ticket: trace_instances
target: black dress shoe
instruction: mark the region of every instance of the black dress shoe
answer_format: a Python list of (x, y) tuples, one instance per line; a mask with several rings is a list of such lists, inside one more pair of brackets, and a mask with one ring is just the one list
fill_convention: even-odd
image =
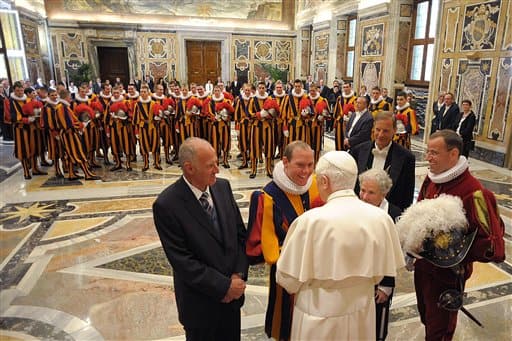
[(273, 178), (273, 175), (271, 173), (267, 173), (267, 176), (271, 178)]
[(112, 163), (107, 159), (105, 159), (104, 164), (105, 165), (111, 165)]
[(133, 168), (131, 167), (127, 167), (127, 169), (125, 170), (129, 171), (133, 171)]
[(42, 160), (41, 162), (41, 166), (47, 167), (52, 166), (51, 160), (50, 162), (45, 160)]
[(29, 180), (33, 178), (29, 175), (28, 176), (24, 176), (25, 180)]
[(162, 167), (158, 165), (159, 166), (154, 166), (154, 168), (158, 170), (162, 170)]
[(172, 160), (168, 159), (166, 159), (166, 163), (170, 165), (174, 164), (173, 163)]
[(145, 167), (143, 168), (142, 169), (143, 173), (144, 172), (148, 170), (149, 168), (150, 167)]
[(116, 171), (122, 169), (122, 166), (121, 165), (117, 165), (113, 167), (109, 170), (112, 171)]
[(224, 163), (223, 166), (224, 168), (229, 169), (230, 167), (229, 163)]
[(249, 175), (249, 179), (250, 178), (252, 179), (256, 177), (256, 173), (252, 173)]
[(247, 164), (243, 164), (238, 167), (238, 169), (243, 169), (248, 168), (248, 164), (246, 163)]
[(38, 171), (34, 171), (33, 170), (32, 175), (48, 175), (48, 173), (46, 172), (40, 171), (42, 170), (36, 170)]

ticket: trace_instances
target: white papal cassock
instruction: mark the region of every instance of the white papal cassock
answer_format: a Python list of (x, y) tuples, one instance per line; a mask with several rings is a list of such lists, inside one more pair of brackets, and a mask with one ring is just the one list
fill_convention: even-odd
[(292, 325), (291, 340), (375, 340), (375, 319), (374, 286), (379, 283), (383, 276), (396, 276), (396, 270), (404, 265), (403, 255), (400, 247), (399, 238), (392, 219), (382, 209), (360, 201), (352, 190), (341, 190), (331, 194), (324, 206), (310, 210), (297, 218), (288, 231), (277, 266), (276, 280), (290, 293), (296, 293)]

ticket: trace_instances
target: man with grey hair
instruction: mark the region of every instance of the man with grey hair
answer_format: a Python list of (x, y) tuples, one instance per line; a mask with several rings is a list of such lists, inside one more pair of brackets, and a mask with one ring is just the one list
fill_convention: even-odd
[(322, 340), (375, 339), (375, 321), (374, 286), (385, 276), (396, 276), (396, 270), (404, 265), (404, 262), (397, 233), (390, 217), (380, 209), (358, 199), (353, 190), (357, 176), (357, 166), (355, 160), (345, 151), (330, 151), (320, 158), (316, 167), (317, 181), (320, 196), (325, 205), (306, 212), (295, 220), (288, 231), (277, 266), (276, 281), (289, 292), (295, 294), (291, 339), (298, 340)]
[(240, 340), (240, 309), (244, 302), (245, 282), (247, 278), (248, 262), (245, 253), (245, 227), (228, 181), (224, 179), (217, 179), (215, 175), (219, 172), (217, 155), (212, 146), (205, 140), (198, 138), (188, 138), (180, 147), (178, 158), (184, 175), (161, 193), (153, 205), (154, 221), (164, 250), (173, 269), (174, 285), (179, 320), (184, 326), (187, 340)]
[[(393, 184), (391, 179), (387, 172), (381, 169), (371, 169), (359, 175), (360, 190), (359, 195), (362, 200), (370, 204), (380, 208), (389, 214), (395, 222), (397, 217), (401, 214), (400, 208), (387, 201), (386, 196)], [(389, 310), (395, 285), (395, 278), (390, 276), (385, 276), (376, 288), (375, 292), (376, 314), (376, 330), (377, 340), (385, 340), (388, 330)]]

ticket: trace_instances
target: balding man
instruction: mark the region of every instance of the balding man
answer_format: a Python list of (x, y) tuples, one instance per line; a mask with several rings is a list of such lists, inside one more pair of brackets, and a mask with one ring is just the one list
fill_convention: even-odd
[(247, 277), (248, 263), (245, 253), (245, 227), (228, 181), (215, 176), (219, 172), (217, 154), (211, 145), (205, 140), (198, 138), (189, 138), (179, 148), (179, 162), (184, 175), (161, 193), (153, 205), (154, 221), (164, 250), (173, 269), (174, 285), (179, 319), (185, 329), (187, 340), (240, 340), (240, 309), (244, 301), (245, 281)]
[(295, 295), (291, 335), (291, 340), (375, 340), (375, 321), (374, 286), (385, 276), (396, 276), (396, 270), (404, 265), (399, 239), (392, 220), (383, 210), (358, 199), (353, 190), (357, 175), (357, 166), (354, 159), (348, 153), (341, 151), (331, 151), (322, 156), (316, 166), (316, 171), (319, 194), (325, 205), (307, 212), (295, 219), (288, 232), (277, 265), (276, 279), (288, 292)]

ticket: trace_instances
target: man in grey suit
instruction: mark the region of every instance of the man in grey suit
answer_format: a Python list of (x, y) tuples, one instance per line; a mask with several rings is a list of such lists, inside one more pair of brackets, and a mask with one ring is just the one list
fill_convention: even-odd
[(245, 253), (245, 245), (246, 231), (237, 205), (234, 199), (229, 181), (215, 177), (218, 172), (218, 160), (214, 149), (207, 141), (197, 138), (189, 138), (181, 146), (179, 152), (179, 161), (184, 175), (159, 195), (153, 206), (154, 221), (164, 250), (173, 269), (174, 284), (177, 307), (180, 321), (184, 326), (187, 340), (240, 340), (240, 309), (244, 301), (245, 280), (247, 279), (248, 263)]
[(368, 110), (368, 99), (364, 96), (360, 96), (356, 99), (355, 106), (356, 112), (351, 115), (348, 122), (346, 129), (347, 132), (344, 141), (344, 147), (346, 151), (366, 141), (370, 141), (371, 137), (371, 133), (373, 125), (373, 118), (371, 114)]

